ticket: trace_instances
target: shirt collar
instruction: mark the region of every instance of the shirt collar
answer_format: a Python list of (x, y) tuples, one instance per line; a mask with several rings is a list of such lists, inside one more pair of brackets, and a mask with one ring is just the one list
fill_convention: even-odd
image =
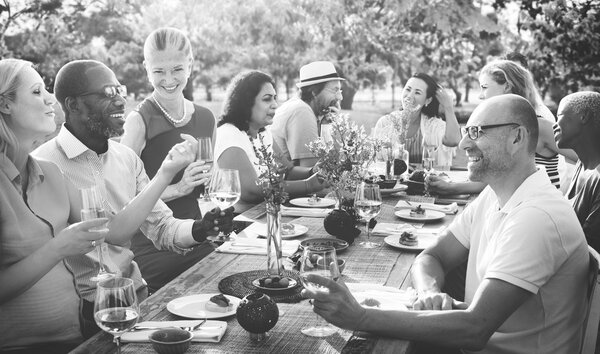
[[(13, 184), (21, 184), (23, 181), (17, 181), (17, 178), (20, 177), (20, 173), (14, 164), (5, 154), (0, 154), (0, 168), (8, 177)], [(44, 176), (43, 171), (36, 160), (29, 155), (27, 163), (27, 167), (30, 172), (30, 178), (35, 184), (39, 181), (40, 182), (44, 182)]]
[(503, 212), (507, 214), (517, 207), (523, 202), (530, 199), (535, 196), (539, 196), (541, 191), (547, 190), (550, 188), (555, 188), (550, 182), (548, 175), (544, 169), (537, 168), (537, 171), (524, 180), (520, 186), (516, 190), (501, 210)]
[(68, 159), (72, 159), (86, 152), (87, 150), (92, 151), (69, 131), (63, 124), (56, 138), (57, 143), (63, 150)]

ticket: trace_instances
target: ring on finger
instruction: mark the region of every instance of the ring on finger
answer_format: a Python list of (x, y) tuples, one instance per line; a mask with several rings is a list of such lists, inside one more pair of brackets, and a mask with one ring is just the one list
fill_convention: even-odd
[(92, 241), (91, 242), (92, 247), (96, 247), (96, 240), (94, 240)]

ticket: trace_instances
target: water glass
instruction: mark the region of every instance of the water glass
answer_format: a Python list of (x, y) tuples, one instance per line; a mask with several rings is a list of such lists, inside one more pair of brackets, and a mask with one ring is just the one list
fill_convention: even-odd
[(364, 241), (358, 244), (365, 248), (374, 248), (380, 246), (380, 244), (370, 240), (370, 229), (369, 225), (371, 220), (379, 214), (381, 210), (382, 200), (379, 185), (363, 182), (362, 182), (357, 185), (354, 203), (354, 207), (358, 214), (367, 221), (366, 225), (367, 235), (367, 241)]

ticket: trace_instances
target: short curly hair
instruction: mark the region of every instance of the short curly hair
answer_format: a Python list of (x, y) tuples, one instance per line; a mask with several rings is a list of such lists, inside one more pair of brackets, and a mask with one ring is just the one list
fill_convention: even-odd
[(583, 91), (581, 92), (577, 92), (566, 96), (561, 100), (561, 104), (569, 107), (575, 115), (589, 118), (592, 123), (595, 127), (600, 128), (600, 93), (592, 91)]
[(258, 95), (262, 87), (265, 83), (269, 83), (275, 86), (275, 83), (271, 76), (260, 71), (253, 70), (241, 73), (234, 77), (227, 89), (226, 96), (223, 106), (223, 113), (219, 119), (218, 126), (228, 123), (232, 124), (242, 131), (248, 132), (249, 128), (249, 123), (256, 96)]

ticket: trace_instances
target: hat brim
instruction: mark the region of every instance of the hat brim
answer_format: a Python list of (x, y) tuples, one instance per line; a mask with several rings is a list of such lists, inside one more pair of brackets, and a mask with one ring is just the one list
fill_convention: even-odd
[(297, 88), (300, 88), (309, 86), (325, 82), (332, 81), (347, 81), (343, 78), (339, 77), (332, 77), (330, 78), (325, 78), (317, 80), (313, 80), (305, 82), (299, 82), (296, 84)]

